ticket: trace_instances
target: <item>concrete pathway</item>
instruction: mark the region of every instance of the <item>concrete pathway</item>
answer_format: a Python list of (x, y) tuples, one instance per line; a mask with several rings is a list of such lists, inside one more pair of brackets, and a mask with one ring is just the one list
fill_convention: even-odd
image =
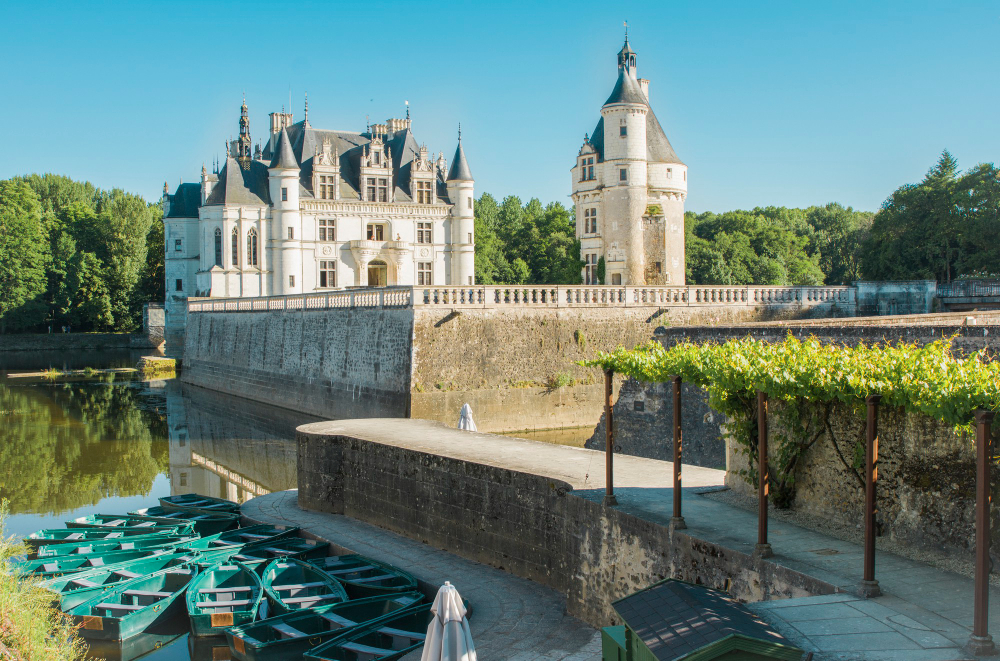
[[(256, 522), (299, 526), (316, 536), (341, 548), (345, 552), (359, 553), (404, 569), (415, 575), (423, 585), (438, 586), (448, 579), (474, 607), (470, 624), (479, 659), (506, 659), (512, 661), (599, 661), (601, 657), (600, 632), (565, 613), (565, 598), (553, 590), (494, 568), (459, 557), (371, 525), (342, 516), (300, 510), (297, 504), (297, 491), (291, 489), (255, 498), (242, 505), (243, 516)], [(406, 661), (419, 660), (419, 652), (406, 656)]]

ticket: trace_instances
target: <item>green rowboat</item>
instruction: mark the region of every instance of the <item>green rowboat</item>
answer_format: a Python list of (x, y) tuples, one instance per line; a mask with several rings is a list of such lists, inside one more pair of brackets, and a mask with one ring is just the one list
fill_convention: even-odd
[[(45, 529), (31, 534), (22, 540), (35, 552), (43, 546), (69, 543), (82, 544), (90, 542), (110, 540), (123, 541), (133, 541), (137, 539), (147, 539), (162, 533), (158, 530), (152, 534), (148, 529), (123, 529), (119, 530), (99, 529)], [(163, 532), (170, 534), (177, 534), (176, 529), (170, 528)]]
[(172, 496), (159, 498), (160, 506), (166, 509), (180, 509), (198, 511), (210, 513), (219, 512), (239, 513), (240, 505), (232, 501), (195, 494), (186, 494), (184, 495)]
[(430, 610), (431, 604), (423, 604), (415, 608), (403, 610), (397, 615), (392, 615), (372, 625), (353, 629), (306, 653), (303, 658), (312, 661), (390, 661), (399, 659), (422, 646), (430, 623), (434, 616)]
[(347, 601), (348, 597), (340, 583), (314, 566), (302, 561), (293, 559), (277, 559), (269, 563), (263, 570), (262, 582), (269, 601), (277, 614)]
[(312, 560), (310, 562), (342, 583), (352, 599), (411, 591), (417, 589), (416, 579), (409, 573), (361, 555), (341, 555)]
[(263, 597), (262, 584), (256, 573), (241, 563), (231, 563), (227, 561), (204, 570), (188, 586), (186, 601), (192, 634), (196, 636), (222, 635), (224, 628), (249, 623), (255, 619)]
[(61, 557), (50, 557), (35, 559), (13, 564), (12, 570), (33, 575), (42, 578), (50, 578), (100, 568), (116, 567), (123, 563), (170, 553), (170, 549), (162, 547), (147, 550), (121, 551), (90, 555), (72, 555)]
[(45, 580), (39, 585), (55, 594), (59, 601), (59, 609), (67, 611), (115, 587), (123, 581), (131, 580), (160, 571), (193, 563), (199, 556), (191, 553), (170, 553), (117, 564), (110, 567), (87, 570)]
[(263, 571), (264, 566), (272, 560), (278, 558), (292, 558), (301, 560), (316, 559), (326, 556), (329, 548), (327, 543), (298, 537), (288, 537), (264, 542), (246, 545), (231, 557), (259, 573)]
[(141, 633), (148, 628), (155, 626), (172, 617), (177, 609), (183, 607), (182, 595), (197, 573), (197, 567), (189, 566), (169, 569), (151, 575), (123, 582), (116, 587), (72, 609), (68, 613), (79, 627), (78, 633), (85, 638), (109, 640), (124, 640)]
[(227, 547), (240, 546), (265, 542), (287, 537), (294, 535), (299, 529), (294, 527), (263, 525), (255, 525), (199, 538), (186, 544), (185, 548), (195, 550), (218, 549)]
[(423, 596), (418, 591), (399, 594), (356, 600), (297, 611), (229, 629), (225, 632), (233, 658), (243, 661), (298, 661), (305, 652), (355, 627), (371, 625), (406, 608), (411, 608), (423, 602)]
[(217, 512), (209, 514), (192, 510), (174, 509), (168, 509), (157, 506), (138, 510), (128, 513), (133, 516), (146, 516), (175, 521), (179, 519), (193, 521), (195, 533), (205, 536), (212, 535), (239, 527), (240, 521), (240, 515), (236, 513)]
[(102, 540), (80, 543), (52, 544), (40, 547), (37, 554), (38, 559), (61, 557), (72, 555), (102, 555), (118, 551), (141, 550), (186, 544), (198, 539), (194, 537), (162, 534), (143, 536), (124, 540), (120, 539)]
[(166, 518), (126, 515), (93, 514), (66, 522), (66, 528), (132, 528), (156, 530), (175, 528), (183, 532), (192, 533), (194, 529), (194, 522)]

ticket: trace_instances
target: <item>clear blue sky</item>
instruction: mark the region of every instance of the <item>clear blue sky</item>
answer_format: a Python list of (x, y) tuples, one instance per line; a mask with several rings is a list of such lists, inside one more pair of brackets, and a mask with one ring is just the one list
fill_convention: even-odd
[(5, 132), (0, 176), (49, 171), (158, 198), (164, 182), (193, 181), (236, 131), (242, 93), (246, 92), (254, 141), (266, 138), (268, 113), (291, 101), (296, 121), (301, 120), (303, 92), (309, 92), (310, 122), (317, 127), (362, 131), (368, 114), (374, 122), (404, 115), (404, 100), (410, 101), (416, 139), (452, 158), (457, 124), (462, 121), (464, 145), (480, 192), (569, 202), (569, 172), (585, 132), (591, 131), (614, 84), (623, 20), (628, 20), (640, 76), (651, 79), (651, 103), (679, 155), (690, 166), (688, 209), (719, 211), (765, 205), (805, 206), (835, 201), (873, 211), (898, 185), (919, 180), (945, 147), (952, 151), (963, 169), (999, 158), (997, 46), (1000, 40), (1000, 2), (666, 2), (635, 3), (261, 2), (34, 2), (5, 2), (0, 10), (6, 30), (0, 44), (0, 122)]

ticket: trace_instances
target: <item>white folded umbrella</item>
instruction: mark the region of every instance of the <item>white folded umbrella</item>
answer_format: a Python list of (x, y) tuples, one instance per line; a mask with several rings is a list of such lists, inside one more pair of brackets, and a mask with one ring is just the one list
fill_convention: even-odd
[(467, 403), (463, 405), (460, 414), (460, 419), (458, 425), (458, 429), (473, 431), (477, 431), (476, 425), (473, 419), (471, 406)]
[(429, 625), (422, 654), (421, 661), (478, 661), (466, 615), (467, 611), (457, 589), (446, 581), (439, 591), (431, 608), (434, 617)]

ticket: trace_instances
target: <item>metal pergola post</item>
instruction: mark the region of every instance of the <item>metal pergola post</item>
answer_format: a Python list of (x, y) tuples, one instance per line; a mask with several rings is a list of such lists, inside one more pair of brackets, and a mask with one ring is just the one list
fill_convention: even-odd
[(603, 501), (605, 505), (609, 506), (618, 505), (617, 500), (614, 494), (613, 483), (613, 379), (614, 372), (610, 368), (605, 371), (605, 411), (606, 433), (606, 493)]
[(682, 380), (679, 375), (673, 378), (673, 513), (671, 524), (674, 529), (683, 529), (687, 527), (682, 514), (681, 496), (682, 488), (682, 434), (681, 411), (682, 404), (681, 393)]
[(990, 464), (992, 456), (991, 424), (995, 413), (985, 410), (977, 410), (975, 414), (976, 429), (976, 530), (974, 611), (973, 630), (967, 645), (968, 651), (977, 656), (988, 656), (996, 654), (996, 647), (988, 630), (989, 584), (990, 562), (989, 552), (990, 542)]
[(878, 476), (878, 406), (882, 396), (874, 393), (866, 398), (867, 411), (865, 461), (865, 502), (864, 525), (864, 561), (863, 578), (859, 586), (859, 594), (865, 598), (876, 597), (882, 594), (875, 576), (875, 548), (877, 507), (876, 502), (876, 492)]
[(771, 557), (774, 553), (768, 540), (768, 503), (769, 485), (768, 446), (767, 393), (757, 390), (758, 443), (758, 539), (754, 551), (755, 556), (761, 558)]

